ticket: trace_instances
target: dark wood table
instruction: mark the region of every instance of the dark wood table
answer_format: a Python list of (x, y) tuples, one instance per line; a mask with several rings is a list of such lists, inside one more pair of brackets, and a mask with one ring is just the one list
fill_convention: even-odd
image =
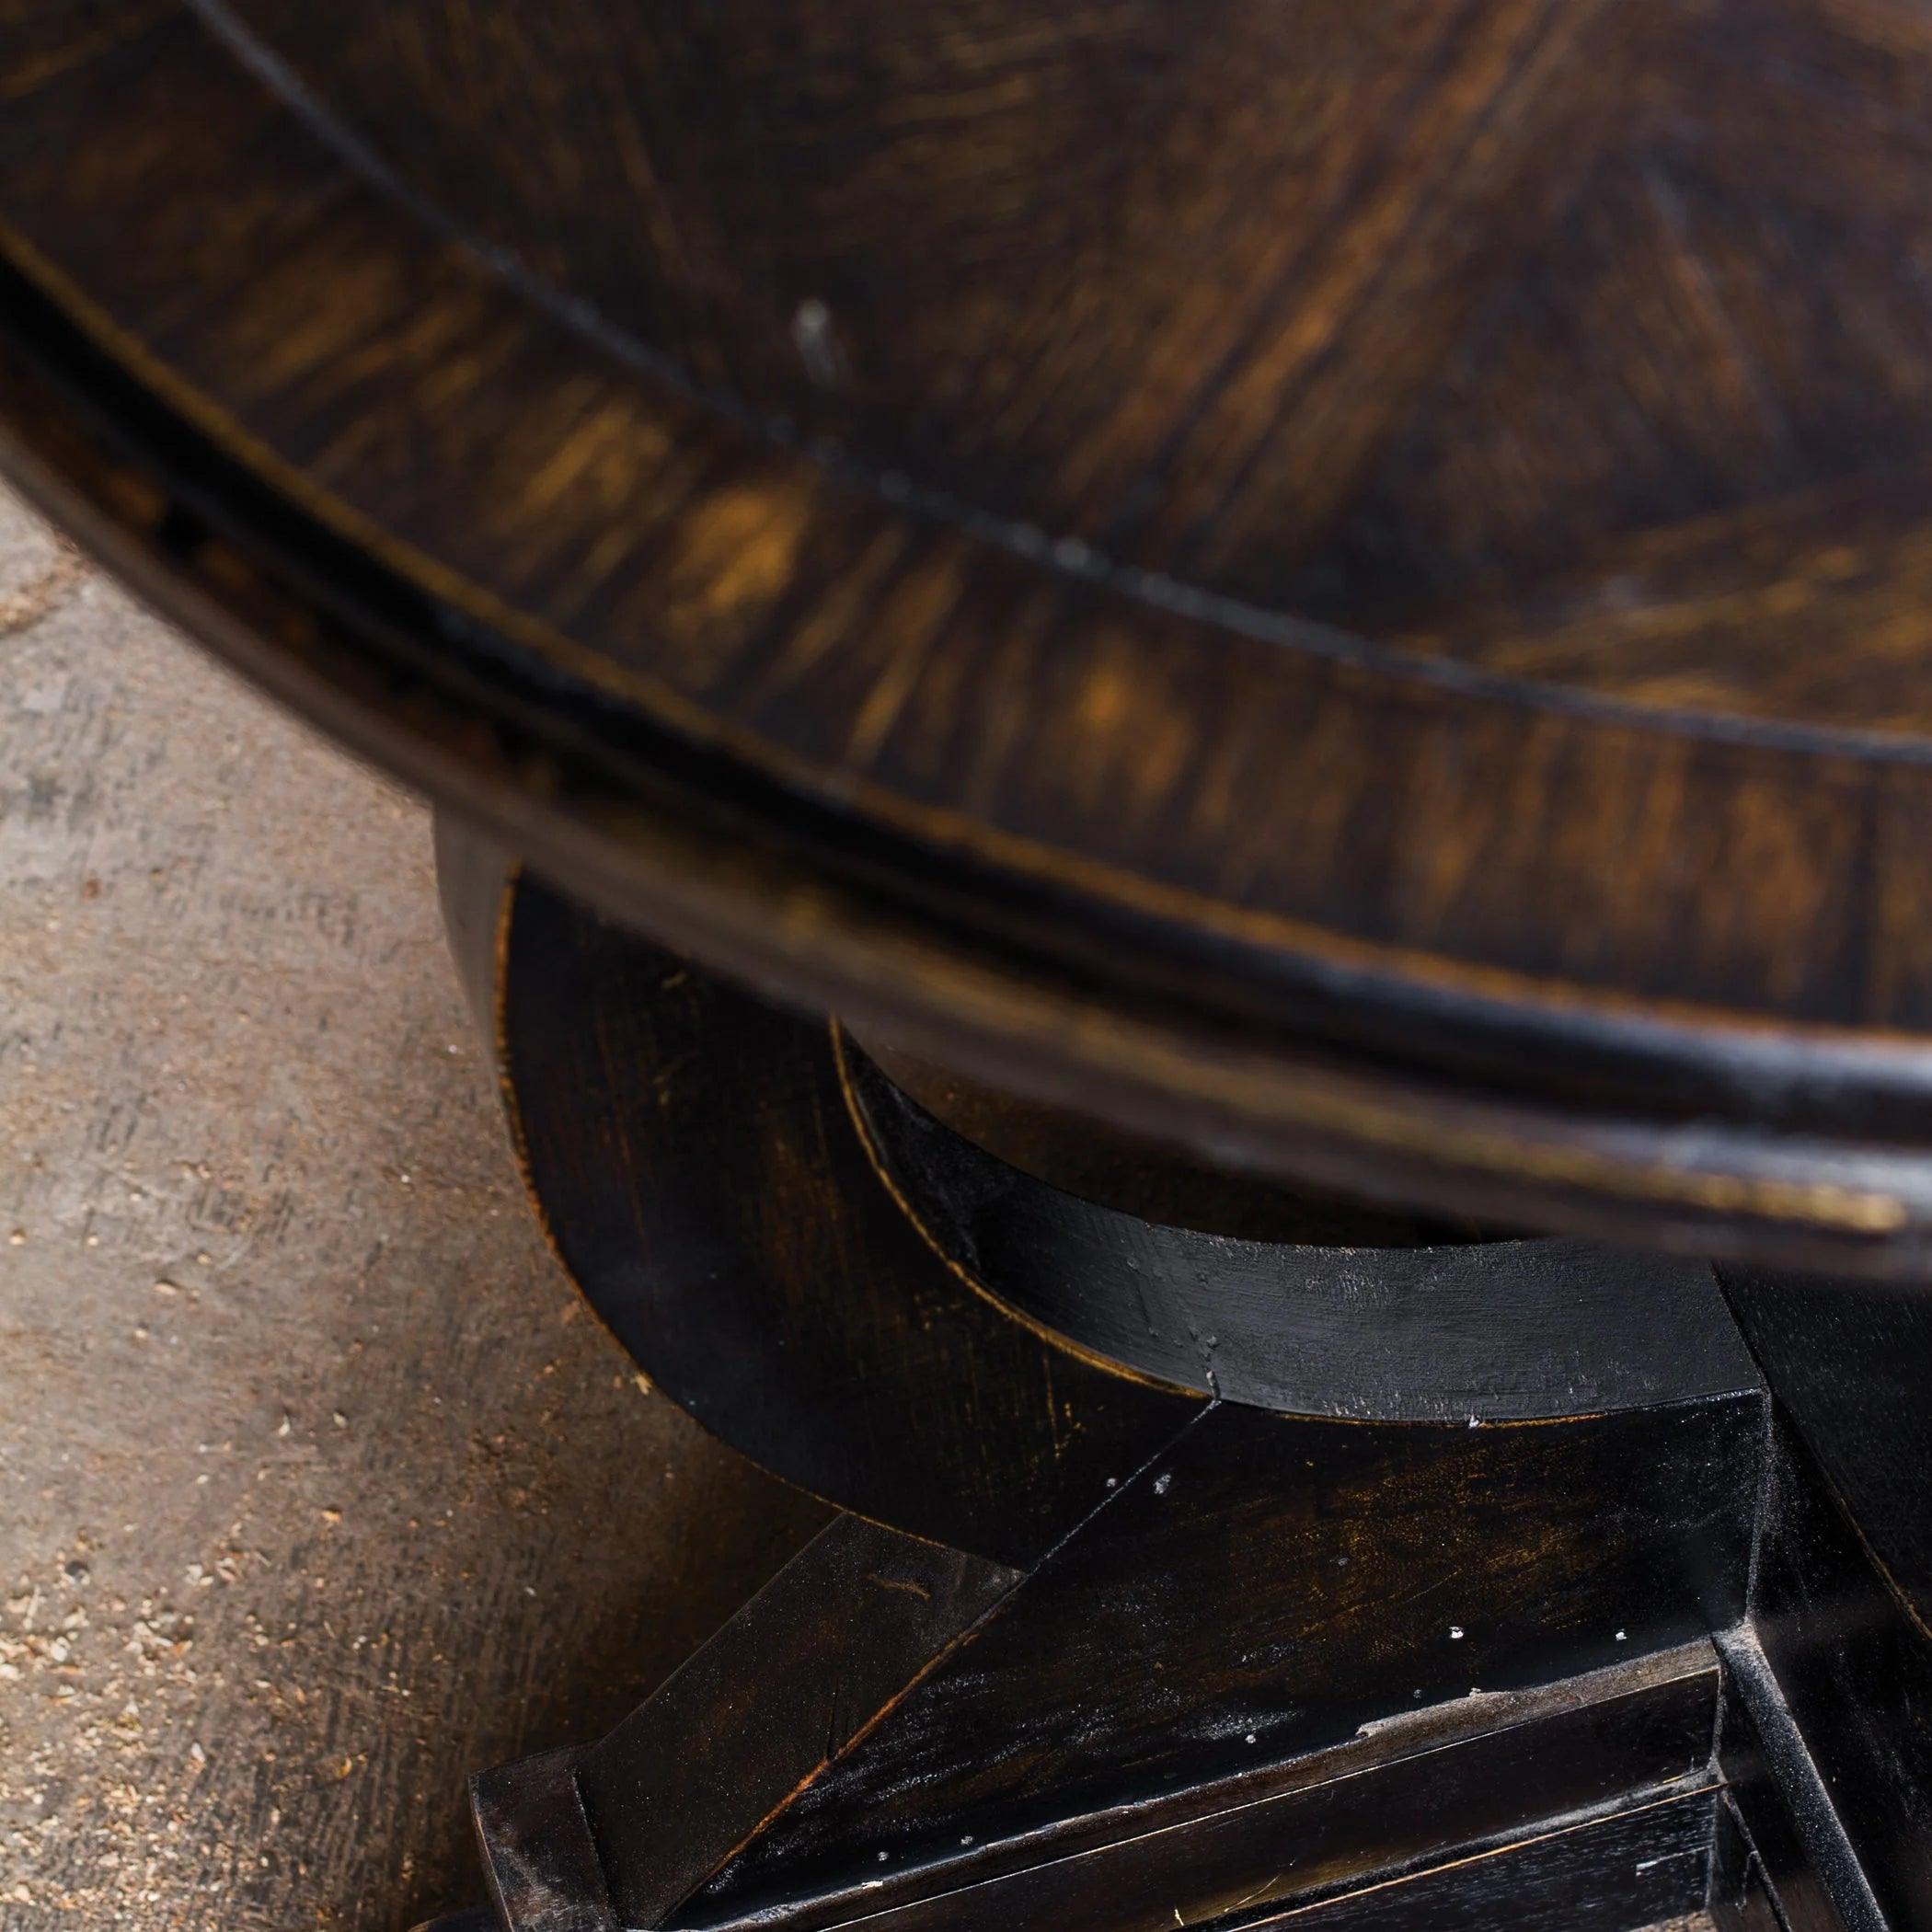
[(1909, 0), (0, 0), (0, 454), (37, 500), (221, 654), (443, 807), (445, 898), (537, 1205), (581, 1286), (654, 1381), (731, 1443), (846, 1512), (684, 1672), (604, 1743), (480, 1779), (476, 1801), (500, 1919), (508, 1928), (957, 1926), (1637, 1925), (1708, 1906), (1728, 1927), (1932, 1926), (1932, 20)]

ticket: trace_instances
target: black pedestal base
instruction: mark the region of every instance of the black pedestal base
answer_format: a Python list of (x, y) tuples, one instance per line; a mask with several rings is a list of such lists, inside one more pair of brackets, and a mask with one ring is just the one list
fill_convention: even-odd
[[(525, 1170), (559, 1250), (594, 1305), (660, 1386), (749, 1454), (847, 1510), (610, 1738), (478, 1778), (475, 1809), (499, 1923), (509, 1932), (613, 1932), (616, 1929), (1156, 1932), (1177, 1926), (1638, 1927), (1706, 1910), (1725, 1927), (1931, 1925), (1926, 1861), (1909, 1826), (1926, 1816), (1932, 1651), (1765, 1391), (1709, 1269), (1556, 1242), (1317, 1251), (1150, 1224), (1018, 1174), (926, 1116), (824, 1024), (775, 1011), (525, 884), (512, 887), (477, 949)], [(1823, 1673), (1845, 1690), (1837, 1704), (1789, 1694)]]

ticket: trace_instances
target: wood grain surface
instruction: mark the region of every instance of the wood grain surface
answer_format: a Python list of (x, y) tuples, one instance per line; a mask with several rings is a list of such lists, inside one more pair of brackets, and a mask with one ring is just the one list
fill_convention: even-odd
[(1932, 35), (1892, 0), (1473, 0), (1451, 6), (948, 0), (939, 6), (406, 4), (313, 9), (273, 0), (8, 0), (0, 12), (0, 409), (21, 475), (240, 661), (411, 776), (482, 813), (602, 902), (808, 1001), (847, 1007), (1009, 1082), (1246, 1159), (1454, 1208), (1883, 1271), (1923, 1265), (1932, 942), (1921, 864), (1932, 806), (1926, 605), (1932, 466), (1926, 206)]

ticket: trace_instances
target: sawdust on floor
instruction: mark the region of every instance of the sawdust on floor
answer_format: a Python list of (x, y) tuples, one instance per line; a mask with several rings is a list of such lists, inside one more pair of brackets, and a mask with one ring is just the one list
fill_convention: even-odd
[(467, 1772), (605, 1729), (778, 1564), (822, 1518), (635, 1386), (628, 1365), (546, 1256), (514, 1179), (488, 1074), (443, 949), (423, 808), (238, 686), (0, 498), (0, 1923), (7, 1931), (281, 1932), (304, 1925), (385, 1932), (478, 1893), (463, 1802)]

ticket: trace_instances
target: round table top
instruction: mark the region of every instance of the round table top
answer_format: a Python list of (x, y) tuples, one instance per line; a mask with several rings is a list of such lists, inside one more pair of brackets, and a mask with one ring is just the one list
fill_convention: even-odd
[(1932, 21), (1887, 0), (0, 0), (0, 423), (27, 487), (218, 648), (394, 769), (499, 828), (563, 881), (707, 958), (997, 1079), (1242, 1162), (1462, 1210), (1836, 1267), (1921, 1267), (1932, 1200)]

